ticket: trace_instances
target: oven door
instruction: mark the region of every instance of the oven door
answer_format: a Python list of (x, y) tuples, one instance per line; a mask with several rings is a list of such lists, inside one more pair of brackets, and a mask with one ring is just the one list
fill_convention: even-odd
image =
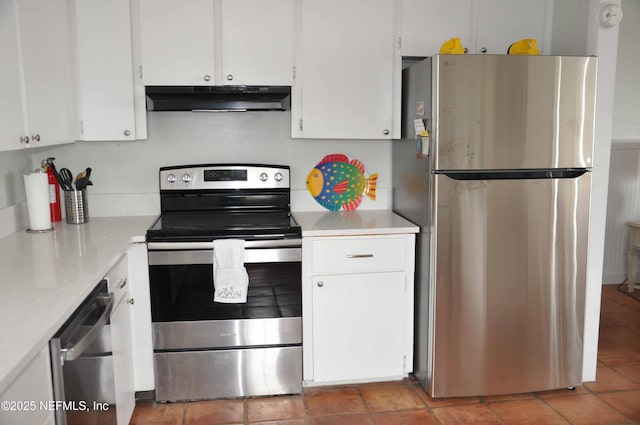
[(247, 302), (234, 304), (214, 302), (212, 243), (149, 243), (149, 269), (157, 400), (180, 400), (295, 393), (301, 391), (301, 348), (302, 340), (301, 301), (301, 240), (245, 241), (245, 266), (249, 279)]

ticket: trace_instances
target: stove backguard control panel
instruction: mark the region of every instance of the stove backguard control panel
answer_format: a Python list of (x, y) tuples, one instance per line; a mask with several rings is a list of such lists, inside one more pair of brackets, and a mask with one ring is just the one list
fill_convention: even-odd
[(237, 189), (274, 189), (290, 187), (290, 171), (288, 166), (254, 165), (194, 165), (160, 168), (160, 190), (214, 190)]

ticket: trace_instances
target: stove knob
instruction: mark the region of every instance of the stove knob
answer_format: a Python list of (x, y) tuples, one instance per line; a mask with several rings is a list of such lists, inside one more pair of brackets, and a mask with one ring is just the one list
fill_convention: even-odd
[(191, 175), (189, 174), (183, 174), (182, 177), (182, 181), (185, 183), (189, 183), (192, 179)]
[(264, 173), (261, 173), (259, 177), (261, 181), (265, 182), (266, 181), (268, 180), (268, 176), (267, 173), (263, 172)]
[(167, 176), (167, 180), (169, 183), (173, 183), (175, 182), (177, 178), (176, 178), (175, 174), (170, 174)]
[(274, 179), (279, 182), (282, 181), (283, 177), (282, 173), (278, 172), (274, 175)]

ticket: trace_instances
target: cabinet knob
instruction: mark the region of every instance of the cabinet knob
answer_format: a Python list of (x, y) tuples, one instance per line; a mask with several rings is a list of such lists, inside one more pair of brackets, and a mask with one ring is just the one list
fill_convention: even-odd
[(20, 137), (19, 141), (20, 143), (29, 144), (29, 142), (30, 140), (28, 136), (22, 136), (24, 137)]
[(388, 129), (384, 129), (383, 132), (384, 135), (388, 135), (389, 134), (389, 130)]
[(325, 284), (321, 281), (320, 280), (317, 284), (318, 287), (322, 288), (324, 285)]
[(211, 76), (209, 75), (204, 75), (204, 79), (205, 81), (209, 81), (211, 80)]
[(127, 304), (134, 305), (134, 298), (131, 298), (125, 302), (129, 303)]
[(487, 48), (486, 47), (482, 47), (480, 51), (482, 52), (480, 53), (485, 53), (487, 52)]
[(124, 130), (123, 134), (125, 135), (123, 136), (130, 136), (131, 133), (130, 130)]
[(232, 81), (234, 77), (233, 76), (232, 74), (228, 74), (226, 77), (228, 81)]
[(36, 141), (40, 141), (40, 137), (39, 134), (35, 134), (37, 135), (33, 135), (32, 138), (31, 136), (32, 140)]

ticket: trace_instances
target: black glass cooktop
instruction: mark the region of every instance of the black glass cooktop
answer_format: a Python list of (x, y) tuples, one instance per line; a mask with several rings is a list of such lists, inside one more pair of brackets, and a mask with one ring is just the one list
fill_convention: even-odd
[(301, 232), (300, 228), (288, 211), (230, 212), (193, 211), (189, 212), (164, 212), (147, 231), (146, 240), (156, 242), (206, 242), (221, 238), (239, 238), (247, 240), (257, 240), (269, 238), (301, 238)]

